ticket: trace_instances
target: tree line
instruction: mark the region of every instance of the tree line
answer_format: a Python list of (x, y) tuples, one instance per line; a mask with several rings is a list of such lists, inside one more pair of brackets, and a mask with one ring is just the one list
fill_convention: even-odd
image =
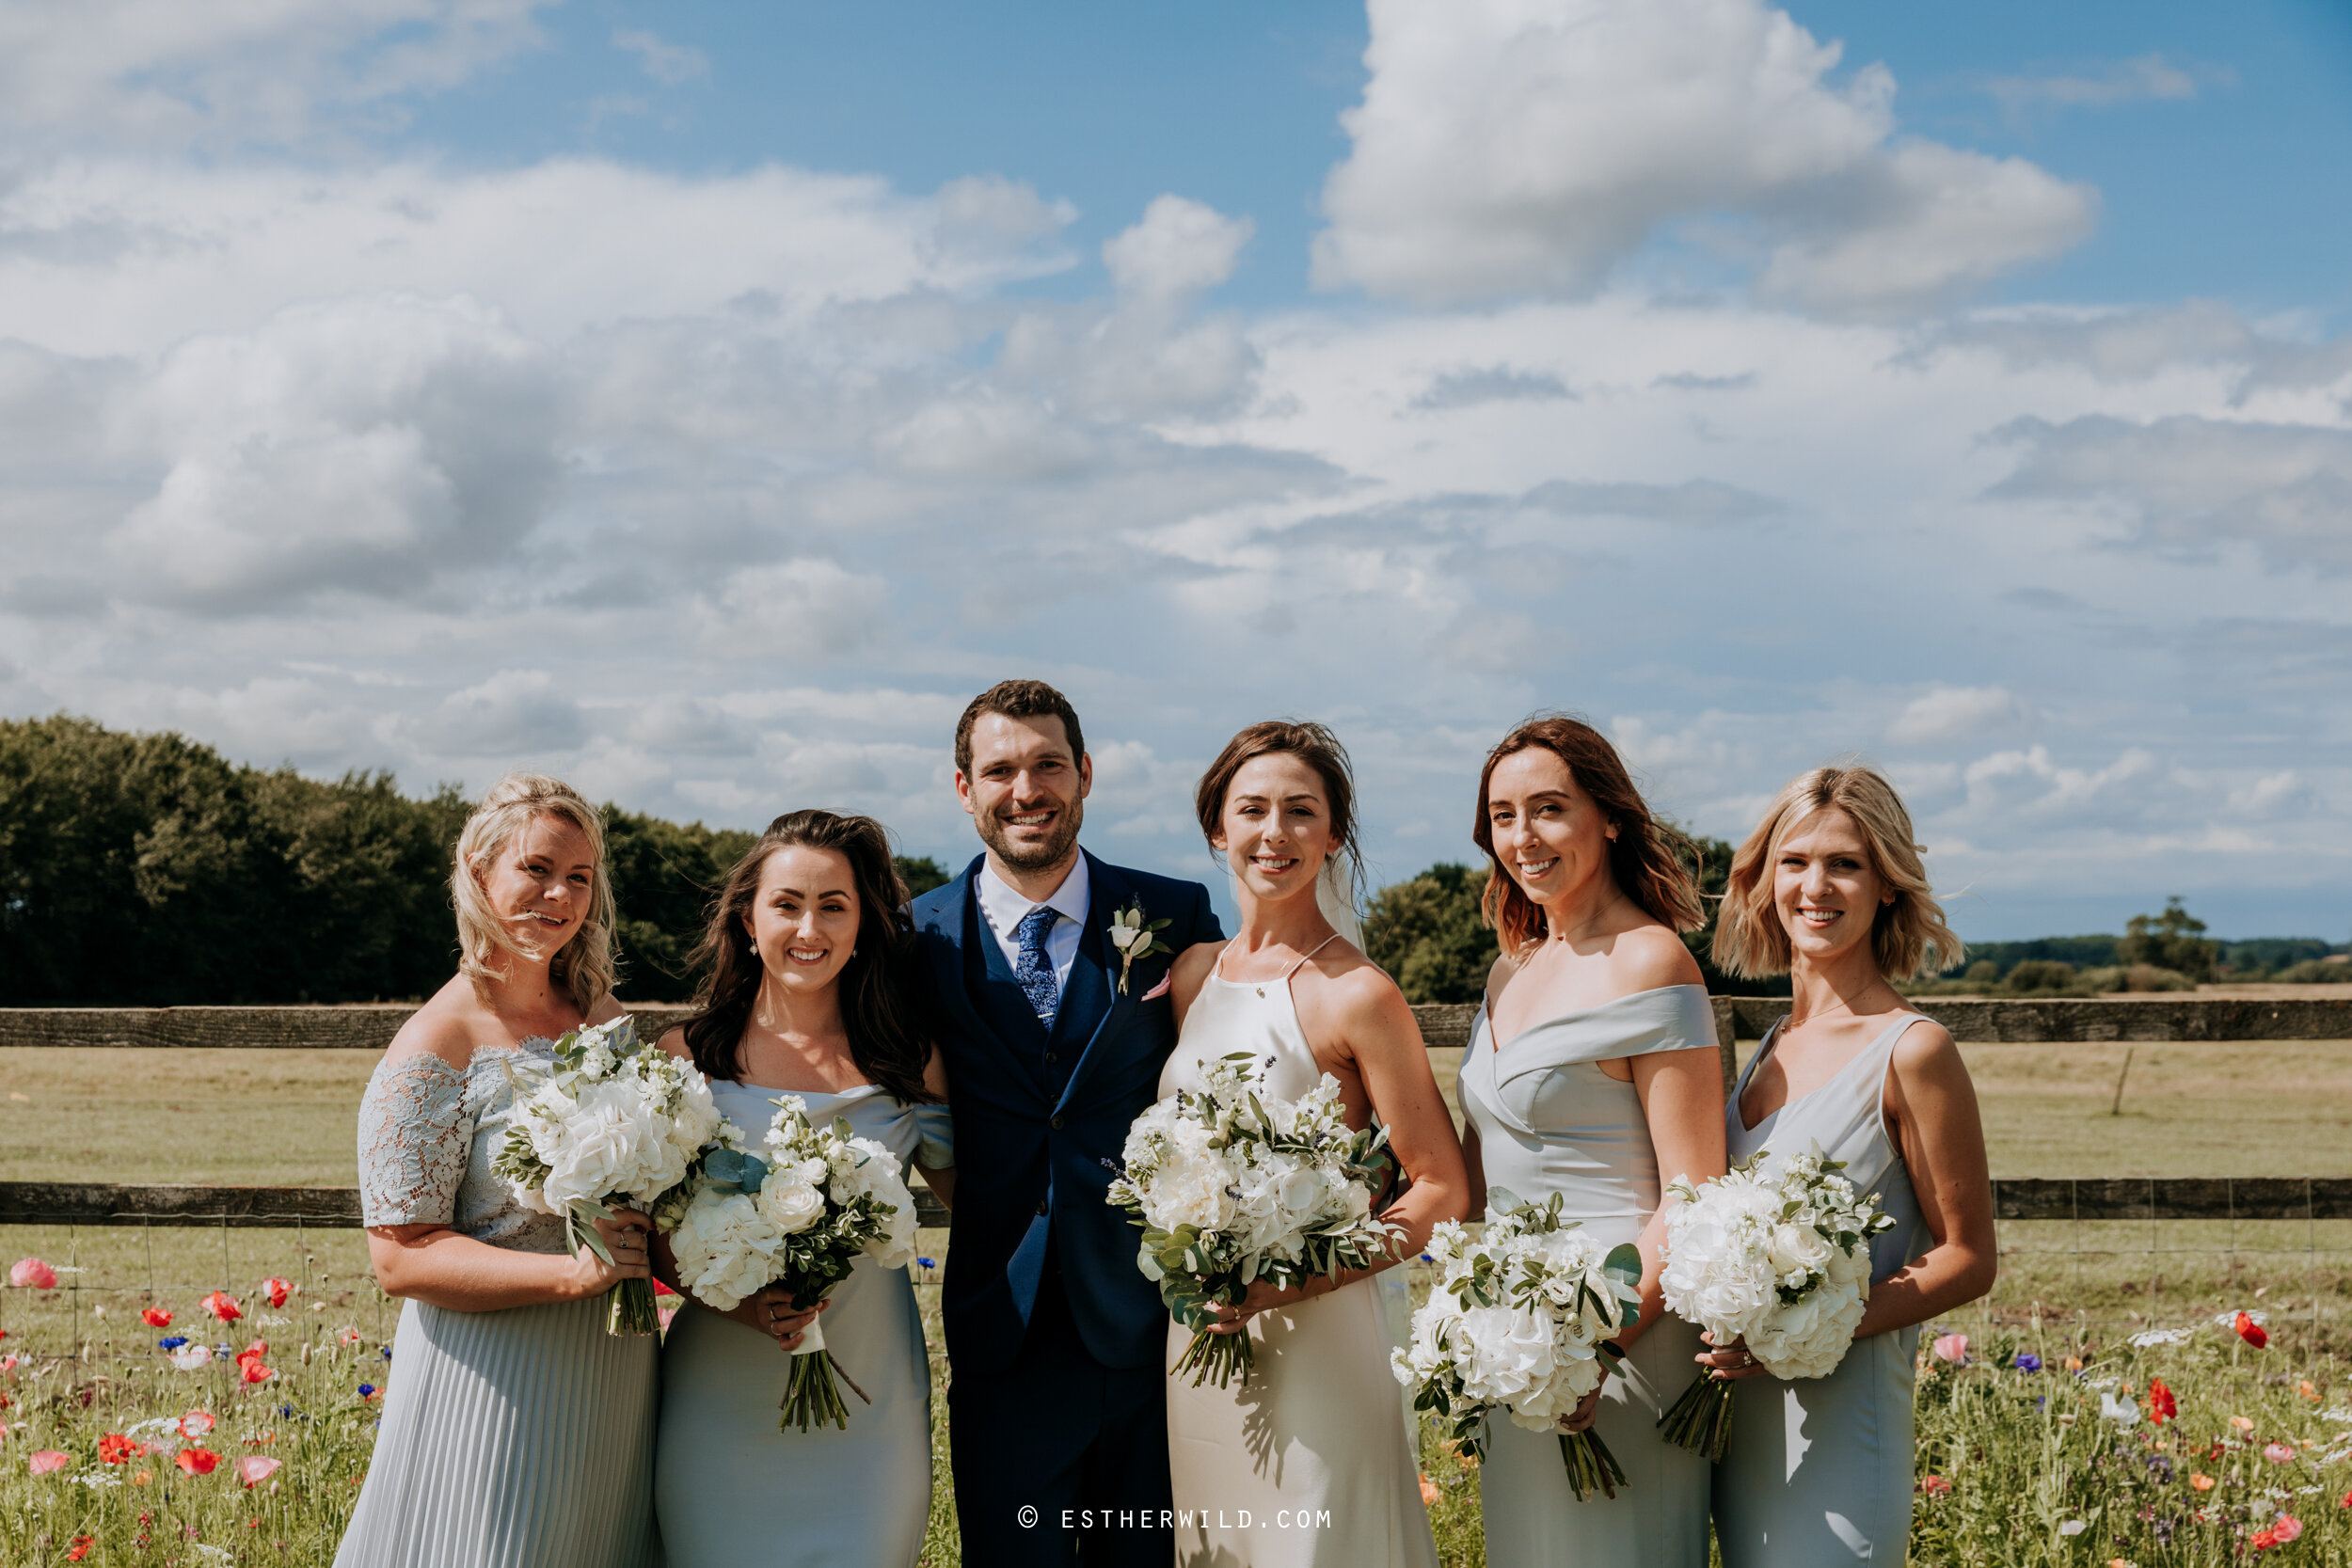
[[(389, 773), (358, 771), (329, 781), (230, 763), (213, 749), (173, 734), (130, 734), (63, 715), (0, 722), (0, 1006), (241, 1005), (405, 1000), (426, 996), (453, 972), (456, 949), (448, 890), (450, 854), (469, 805), (454, 786), (406, 797)], [(2161, 914), (2137, 916), (2124, 934), (1976, 945), (1968, 974), (1943, 987), (2027, 994), (2121, 988), (2110, 976), (2352, 978), (2317, 938), (2215, 942), (2175, 898)], [(756, 835), (627, 811), (605, 808), (624, 995), (637, 1001), (683, 1001), (694, 985), (689, 962), (712, 891)], [(1450, 862), (1378, 890), (1366, 910), (1366, 948), (1414, 1002), (1476, 1002), (1497, 948), (1478, 911), (1486, 872)], [(1711, 908), (1726, 883), (1733, 847), (1719, 838), (1692, 839), (1692, 867)], [(1743, 982), (1720, 974), (1708, 955), (1712, 926), (1685, 936), (1714, 993), (1785, 994), (1786, 982)], [(898, 867), (917, 894), (947, 880), (932, 857), (904, 857)]]

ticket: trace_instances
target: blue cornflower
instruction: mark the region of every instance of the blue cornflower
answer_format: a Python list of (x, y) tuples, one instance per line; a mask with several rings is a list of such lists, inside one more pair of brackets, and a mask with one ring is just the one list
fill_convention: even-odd
[(185, 1336), (170, 1336), (157, 1340), (158, 1347), (167, 1352), (177, 1350), (185, 1346), (189, 1341)]
[(2018, 1352), (2014, 1358), (2012, 1365), (2019, 1372), (2035, 1373), (2042, 1370), (2042, 1362), (2037, 1354), (2029, 1352)]

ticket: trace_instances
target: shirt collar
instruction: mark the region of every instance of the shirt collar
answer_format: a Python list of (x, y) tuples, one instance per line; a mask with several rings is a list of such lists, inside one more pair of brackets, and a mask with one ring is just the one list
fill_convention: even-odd
[[(983, 915), (994, 930), (1009, 934), (1038, 904), (1008, 884), (985, 860), (974, 886)], [(1083, 926), (1089, 908), (1089, 877), (1087, 859), (1082, 851), (1075, 859), (1069, 873), (1051, 896), (1041, 902), (1065, 917)]]

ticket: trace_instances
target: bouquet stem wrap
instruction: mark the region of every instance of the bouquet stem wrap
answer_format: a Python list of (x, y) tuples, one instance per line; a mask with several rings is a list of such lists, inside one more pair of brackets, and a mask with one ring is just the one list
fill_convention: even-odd
[(1597, 1431), (1559, 1432), (1559, 1426), (1624, 1358), (1613, 1337), (1638, 1314), (1643, 1261), (1638, 1246), (1627, 1242), (1604, 1253), (1563, 1215), (1564, 1198), (1555, 1192), (1544, 1206), (1522, 1202), (1505, 1189), (1493, 1188), (1483, 1235), (1474, 1243), (1458, 1221), (1438, 1224), (1428, 1246), (1441, 1276), (1414, 1318), (1411, 1345), (1394, 1352), (1391, 1362), (1399, 1381), (1415, 1389), (1414, 1409), (1434, 1414), (1456, 1443), (1485, 1457), (1493, 1412), (1500, 1410), (1523, 1430), (1556, 1432), (1570, 1489), (1580, 1503), (1596, 1492), (1613, 1500), (1626, 1480), (1621, 1465)]
[(1204, 1065), (1204, 1090), (1181, 1092), (1154, 1103), (1133, 1123), (1123, 1149), (1123, 1174), (1110, 1184), (1106, 1201), (1128, 1212), (1142, 1232), (1137, 1269), (1156, 1283), (1174, 1321), (1195, 1331), (1170, 1375), (1191, 1372), (1195, 1387), (1213, 1378), (1224, 1388), (1237, 1373), (1247, 1385), (1255, 1362), (1250, 1333), (1212, 1334), (1213, 1306), (1239, 1306), (1258, 1279), (1285, 1290), (1349, 1270), (1373, 1270), (1391, 1262), (1400, 1231), (1370, 1212), (1391, 1164), (1384, 1129), (1348, 1129), (1337, 1081), (1327, 1073), (1297, 1101), (1263, 1099), (1256, 1089), (1256, 1058), (1243, 1051)]
[[(1660, 1280), (1666, 1307), (1705, 1329), (1719, 1350), (1739, 1344), (1773, 1376), (1794, 1379), (1824, 1377), (1842, 1361), (1866, 1307), (1869, 1287), (1868, 1237), (1893, 1227), (1894, 1221), (1878, 1209), (1878, 1194), (1860, 1198), (1815, 1142), (1805, 1152), (1785, 1156), (1764, 1149), (1697, 1188), (1679, 1179), (1668, 1188), (1681, 1201), (1668, 1217), (1666, 1262)], [(1666, 1438), (1719, 1463), (1726, 1449), (1734, 1406), (1735, 1383), (1704, 1370), (1658, 1423)]]

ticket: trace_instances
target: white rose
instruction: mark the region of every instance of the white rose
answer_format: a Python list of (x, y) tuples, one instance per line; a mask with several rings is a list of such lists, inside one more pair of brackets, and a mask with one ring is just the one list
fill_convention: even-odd
[(1773, 1227), (1769, 1244), (1772, 1268), (1781, 1275), (1807, 1275), (1825, 1271), (1830, 1256), (1838, 1249), (1810, 1225), (1784, 1223)]
[(808, 1159), (774, 1164), (761, 1185), (756, 1202), (763, 1215), (785, 1234), (796, 1234), (817, 1222), (826, 1212), (825, 1195), (818, 1183), (827, 1170), (823, 1160)]

